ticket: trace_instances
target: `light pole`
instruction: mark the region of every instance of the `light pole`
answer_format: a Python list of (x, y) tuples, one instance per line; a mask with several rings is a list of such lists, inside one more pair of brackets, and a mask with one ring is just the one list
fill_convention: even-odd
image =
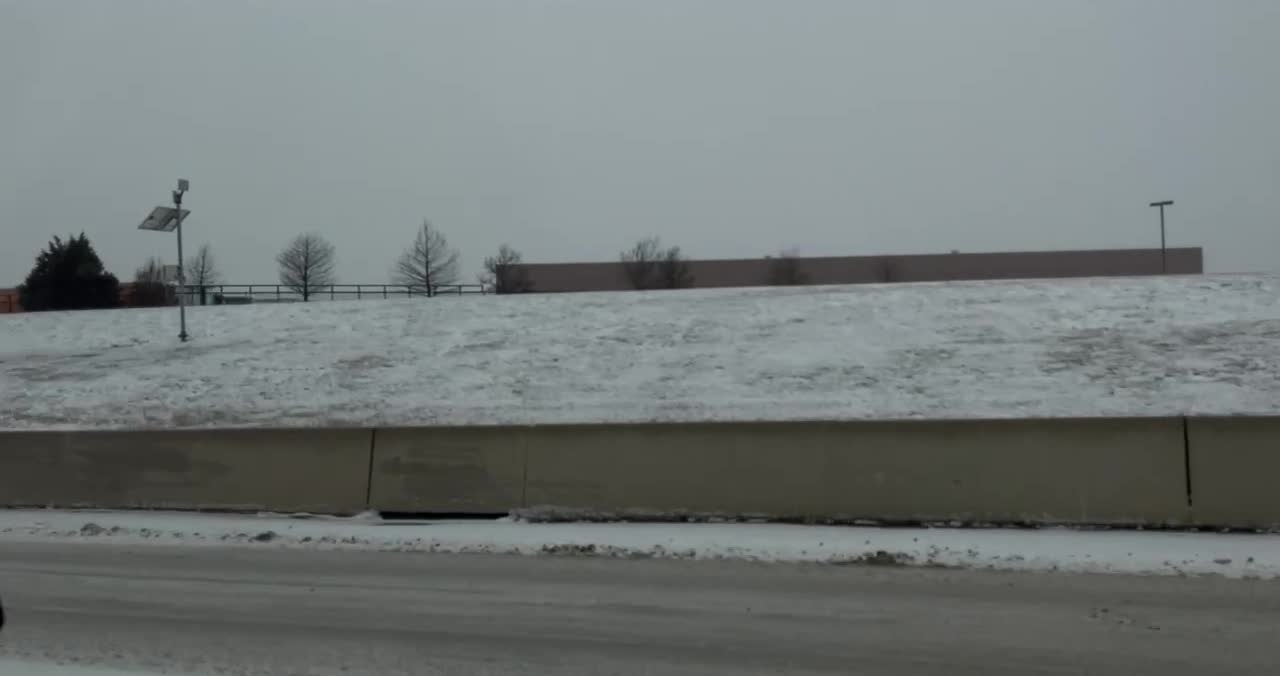
[(172, 193), (175, 210), (178, 259), (178, 296), (180, 315), (180, 341), (185, 342), (190, 338), (186, 329), (185, 314), (185, 264), (183, 256), (182, 223), (183, 218), (182, 201), (184, 193), (189, 189), (189, 182), (185, 179), (178, 179), (178, 187)]
[(185, 275), (184, 268), (181, 224), (183, 219), (191, 213), (181, 208), (183, 196), (189, 189), (189, 182), (185, 179), (178, 179), (177, 189), (172, 192), (174, 207), (157, 206), (139, 226), (139, 229), (166, 232), (177, 230), (178, 263), (177, 274), (180, 321), (179, 339), (185, 343), (189, 338), (186, 328), (185, 315)]
[(1160, 216), (1161, 246), (1161, 254), (1162, 274), (1168, 274), (1167, 263), (1167, 256), (1165, 226), (1165, 207), (1170, 206), (1175, 203), (1171, 200), (1151, 202), (1148, 206), (1159, 208)]

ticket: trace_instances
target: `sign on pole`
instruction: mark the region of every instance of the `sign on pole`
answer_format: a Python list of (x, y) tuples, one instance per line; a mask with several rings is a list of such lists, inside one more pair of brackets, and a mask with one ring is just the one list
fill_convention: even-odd
[[(178, 222), (177, 214), (179, 210), (172, 207), (157, 206), (138, 227), (139, 229), (166, 232), (172, 232), (177, 228)], [(190, 214), (190, 210), (182, 209), (181, 213), (184, 220)]]

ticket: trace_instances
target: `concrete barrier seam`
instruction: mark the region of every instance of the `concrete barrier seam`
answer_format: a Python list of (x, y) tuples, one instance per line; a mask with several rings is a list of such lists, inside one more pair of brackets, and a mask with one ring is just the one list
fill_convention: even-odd
[(1182, 423), (1183, 439), (1185, 487), (1188, 511), (1191, 515), (1192, 520), (1194, 521), (1194, 505), (1193, 480), (1191, 462), (1190, 432), (1189, 429), (1190, 425), (1187, 415), (1181, 418)]
[(372, 509), (372, 489), (376, 448), (376, 444), (377, 428), (371, 428), (370, 433), (368, 459), (368, 464), (366, 474), (366, 486), (365, 509)]
[(527, 426), (519, 429), (520, 439), (522, 469), (520, 506), (523, 508), (528, 508), (528, 501), (527, 497), (528, 489), (528, 469), (529, 463), (528, 442), (531, 426)]

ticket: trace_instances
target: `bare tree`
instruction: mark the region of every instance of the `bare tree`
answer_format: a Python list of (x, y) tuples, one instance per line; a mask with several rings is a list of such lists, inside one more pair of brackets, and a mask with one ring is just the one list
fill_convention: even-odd
[(206, 243), (199, 248), (196, 254), (188, 258), (185, 264), (184, 274), (186, 284), (197, 288), (200, 295), (200, 305), (207, 305), (207, 291), (209, 286), (220, 284), (223, 278), (217, 267), (210, 245)]
[(165, 283), (165, 267), (162, 259), (155, 257), (150, 257), (135, 272), (134, 279), (135, 283)]
[(658, 265), (660, 288), (673, 289), (687, 288), (693, 286), (694, 278), (687, 263), (678, 246), (674, 246), (664, 251)]
[(428, 295), (434, 295), (435, 287), (456, 283), (458, 276), (458, 251), (449, 247), (446, 236), (424, 220), (412, 246), (404, 251), (392, 269), (392, 279), (393, 283), (414, 287), (424, 287)]
[(658, 263), (662, 256), (662, 251), (660, 239), (656, 237), (649, 237), (640, 240), (629, 249), (621, 252), (620, 257), (625, 273), (632, 287), (638, 290), (655, 288), (657, 280), (657, 271)]
[(135, 271), (130, 304), (136, 307), (154, 307), (167, 305), (169, 300), (169, 294), (163, 261), (156, 257), (151, 257)]
[(279, 267), (279, 279), (281, 284), (302, 295), (304, 302), (309, 300), (311, 295), (335, 283), (335, 250), (332, 244), (318, 234), (309, 233), (298, 236), (275, 257)]
[(522, 262), (522, 256), (520, 252), (506, 244), (502, 244), (496, 256), (492, 256), (484, 258), (484, 266), (485, 272), (479, 276), (480, 283), (493, 289), (497, 294), (524, 293), (532, 290), (533, 286), (526, 273), (523, 269), (518, 267)]
[(678, 246), (663, 248), (660, 239), (656, 237), (650, 237), (641, 240), (620, 254), (620, 259), (629, 282), (636, 289), (665, 289), (686, 288), (693, 284), (694, 278), (685, 259)]
[(777, 256), (769, 258), (769, 284), (782, 286), (787, 285), (802, 285), (810, 283), (808, 276), (802, 271), (798, 251), (794, 249), (781, 251)]

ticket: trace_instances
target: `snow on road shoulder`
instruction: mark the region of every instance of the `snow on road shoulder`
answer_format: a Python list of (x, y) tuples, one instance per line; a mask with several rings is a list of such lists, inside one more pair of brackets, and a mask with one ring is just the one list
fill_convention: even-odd
[(132, 671), (125, 671), (87, 666), (60, 664), (11, 659), (0, 657), (0, 675), (27, 676), (151, 676), (150, 672)]
[(507, 521), (459, 521), (387, 522), (372, 516), (351, 519), (146, 512), (0, 510), (0, 541), (50, 541), (139, 545), (265, 547), (300, 549), (339, 549), (410, 552), (576, 555), (631, 558), (733, 559), (766, 562), (809, 562), (843, 564), (929, 565), (999, 570), (1178, 575), (1220, 575), (1233, 578), (1280, 578), (1280, 535), (1105, 530), (896, 528), (751, 524), (526, 523)]

